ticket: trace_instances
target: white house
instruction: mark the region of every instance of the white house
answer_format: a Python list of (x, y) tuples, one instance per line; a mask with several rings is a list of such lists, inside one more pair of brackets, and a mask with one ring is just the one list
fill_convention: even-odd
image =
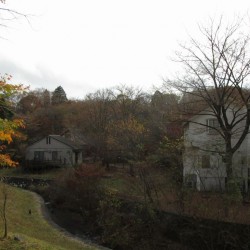
[[(208, 109), (194, 116), (187, 121), (184, 128), (184, 143), (183, 166), (183, 174), (186, 185), (191, 186), (200, 190), (224, 190), (227, 179), (226, 168), (225, 169), (224, 157), (222, 152), (225, 151), (225, 144), (223, 138), (214, 130), (209, 127), (220, 127), (217, 120)], [(248, 134), (238, 150), (234, 153), (233, 160), (233, 173), (244, 191), (248, 191), (250, 186), (249, 180), (250, 172), (250, 135)], [(240, 122), (237, 128), (235, 128), (235, 134), (232, 140), (232, 144), (236, 143), (237, 137), (237, 129), (240, 130), (242, 124)]]
[(26, 155), (25, 157), (27, 162), (33, 165), (50, 166), (73, 166), (82, 163), (83, 157), (84, 148), (87, 144), (79, 145), (59, 135), (50, 135), (34, 143), (27, 147), (26, 151)]

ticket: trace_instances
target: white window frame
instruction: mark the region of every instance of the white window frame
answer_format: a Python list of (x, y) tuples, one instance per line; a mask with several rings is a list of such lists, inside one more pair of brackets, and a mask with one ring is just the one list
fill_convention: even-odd
[(219, 127), (219, 123), (217, 119), (215, 118), (210, 118), (206, 120), (207, 130), (208, 134), (216, 134), (218, 133), (216, 129), (219, 129), (220, 125)]

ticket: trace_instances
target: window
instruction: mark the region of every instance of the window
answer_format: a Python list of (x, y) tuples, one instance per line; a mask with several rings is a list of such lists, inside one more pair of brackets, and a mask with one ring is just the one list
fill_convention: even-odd
[(197, 166), (201, 168), (211, 168), (210, 159), (210, 155), (199, 155), (197, 158)]
[(51, 144), (51, 139), (48, 135), (48, 137), (46, 137), (46, 144)]
[(247, 156), (245, 155), (239, 155), (238, 158), (238, 162), (237, 163), (241, 165), (247, 165)]
[(35, 151), (34, 154), (34, 160), (37, 161), (43, 161), (44, 159), (44, 152), (42, 151)]
[(219, 169), (218, 168), (220, 165), (221, 157), (217, 155), (211, 155), (210, 158), (210, 167), (215, 169)]
[(52, 151), (52, 160), (54, 161), (58, 160), (58, 152), (56, 151)]
[(189, 174), (185, 176), (185, 183), (186, 187), (191, 188), (196, 188), (197, 180), (197, 176), (194, 174)]
[(217, 132), (218, 131), (214, 129), (218, 129), (220, 127), (219, 124), (218, 120), (214, 118), (212, 119), (208, 119), (206, 120), (207, 130), (209, 134), (216, 134)]
[(208, 155), (202, 155), (202, 168), (210, 168), (211, 167), (210, 162), (210, 156)]
[(250, 156), (248, 154), (247, 159), (246, 161), (248, 162), (246, 162), (248, 167), (250, 166)]

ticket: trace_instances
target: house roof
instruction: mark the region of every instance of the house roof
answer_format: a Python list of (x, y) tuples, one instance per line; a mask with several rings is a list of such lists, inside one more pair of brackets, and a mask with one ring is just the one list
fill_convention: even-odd
[[(70, 147), (74, 150), (82, 150), (87, 144), (88, 143), (83, 143), (79, 144), (72, 141), (62, 136), (58, 135), (48, 135), (48, 137), (53, 138), (53, 139), (58, 141)], [(44, 139), (44, 138), (41, 139), (35, 142), (30, 145), (29, 146), (29, 147), (40, 141)]]
[(71, 147), (72, 149), (77, 150), (82, 149), (84, 145), (88, 145), (85, 143), (81, 145), (65, 138), (65, 137), (58, 135), (50, 135), (48, 136), (58, 141)]
[[(249, 102), (250, 91), (246, 89), (242, 89), (241, 96), (237, 89), (229, 86), (230, 87), (224, 87), (215, 89), (215, 88), (204, 90), (205, 96), (207, 96), (210, 101), (211, 98), (211, 102), (216, 102), (220, 103), (221, 100), (226, 101), (221, 105), (224, 105), (228, 108), (235, 105), (238, 109), (245, 108), (247, 100)], [(184, 113), (183, 117), (184, 122), (184, 126), (195, 117), (201, 115), (206, 115), (210, 114), (214, 115), (214, 112), (211, 112), (211, 109), (208, 104), (204, 97), (202, 97), (202, 92), (195, 91), (187, 93), (183, 97), (182, 104)]]

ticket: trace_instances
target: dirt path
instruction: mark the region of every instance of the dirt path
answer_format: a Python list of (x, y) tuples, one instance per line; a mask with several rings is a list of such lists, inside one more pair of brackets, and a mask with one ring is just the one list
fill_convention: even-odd
[(110, 250), (110, 249), (96, 244), (92, 242), (88, 239), (87, 238), (85, 239), (78, 237), (74, 235), (69, 232), (52, 221), (48, 210), (45, 205), (43, 198), (39, 195), (37, 193), (25, 190), (23, 190), (32, 193), (34, 198), (37, 202), (38, 206), (38, 210), (41, 214), (44, 219), (53, 227), (57, 229), (61, 233), (65, 236), (69, 238), (74, 241), (76, 241), (86, 246), (86, 244), (97, 249), (106, 250)]

